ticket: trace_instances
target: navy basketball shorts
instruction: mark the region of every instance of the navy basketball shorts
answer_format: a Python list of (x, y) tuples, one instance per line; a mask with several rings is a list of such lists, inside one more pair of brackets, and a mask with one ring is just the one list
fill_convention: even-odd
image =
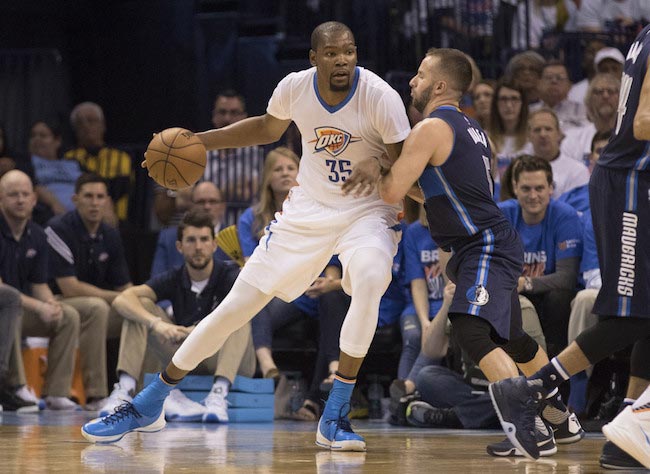
[[(475, 315), (489, 322), (502, 340), (507, 340), (521, 333), (521, 313), (517, 298), (515, 298), (518, 279), (522, 274), (523, 264), (523, 246), (515, 230), (507, 222), (498, 225), (493, 229), (488, 229), (473, 238), (469, 239), (461, 246), (454, 245), (454, 253), (447, 266), (447, 275), (456, 285), (456, 289), (449, 312)], [(511, 317), (519, 319), (511, 322)]]
[(599, 262), (603, 284), (595, 303), (593, 312), (598, 315), (619, 316), (650, 317), (650, 171), (639, 171), (628, 169), (616, 169), (596, 166), (592, 174), (589, 186), (590, 202)]

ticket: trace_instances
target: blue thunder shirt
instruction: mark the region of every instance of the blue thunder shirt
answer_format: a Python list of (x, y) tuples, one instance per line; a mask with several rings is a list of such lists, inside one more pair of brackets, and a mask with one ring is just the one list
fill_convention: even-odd
[(617, 121), (612, 137), (600, 156), (598, 164), (605, 167), (644, 170), (650, 170), (650, 142), (638, 140), (634, 137), (633, 128), (634, 116), (638, 108), (641, 89), (646, 74), (648, 58), (650, 51), (650, 25), (647, 25), (636, 38), (630, 48), (625, 61), (621, 82), (620, 97)]
[(225, 262), (214, 260), (214, 267), (207, 284), (203, 290), (198, 294), (192, 291), (192, 283), (185, 265), (162, 273), (151, 278), (145, 284), (153, 290), (158, 300), (170, 300), (172, 305), (175, 323), (179, 325), (190, 326), (200, 321), (221, 303), (232, 287), (239, 273), (239, 267), (233, 262)]
[(457, 107), (443, 106), (434, 110), (428, 117), (444, 120), (454, 132), (454, 143), (450, 154), (445, 163), (440, 166), (427, 165), (418, 182), (425, 198), (425, 205), (430, 232), (433, 239), (444, 251), (461, 246), (467, 239), (506, 221), (493, 198), (493, 182), (490, 172), (490, 164), (491, 152), (486, 134), (475, 120), (464, 115)]
[[(442, 305), (444, 288), (445, 284), (439, 258), (439, 248), (433, 240), (427, 228), (417, 221), (408, 226), (403, 236), (404, 248), (404, 285), (409, 286), (414, 279), (424, 279), (427, 284), (429, 303), (429, 318), (432, 319), (437, 313)], [(404, 315), (412, 315), (416, 314), (411, 291), (407, 291), (407, 305), (403, 312)]]
[(16, 241), (2, 213), (0, 213), (0, 276), (5, 284), (10, 285), (26, 295), (31, 295), (31, 285), (47, 283), (48, 277), (47, 271), (48, 265), (48, 246), (43, 229), (32, 221), (28, 221), (19, 241)]
[(536, 277), (554, 273), (556, 269), (556, 262), (562, 259), (582, 256), (582, 224), (576, 210), (566, 204), (551, 200), (543, 220), (539, 224), (529, 225), (524, 222), (520, 205), (515, 198), (499, 203), (505, 215), (520, 235), (524, 248), (524, 276)]
[[(402, 238), (399, 243), (396, 255), (394, 257), (391, 271), (392, 277), (389, 286), (380, 301), (378, 327), (383, 327), (397, 323), (406, 303), (407, 297), (403, 282), (404, 274), (404, 249), (403, 247), (404, 239)], [(400, 230), (403, 229), (405, 224), (403, 222), (399, 224)]]

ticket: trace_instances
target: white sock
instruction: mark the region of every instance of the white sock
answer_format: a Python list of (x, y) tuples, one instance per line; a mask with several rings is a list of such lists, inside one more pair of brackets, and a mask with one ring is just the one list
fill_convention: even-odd
[(228, 395), (229, 391), (230, 382), (225, 378), (223, 377), (217, 377), (217, 378), (213, 385), (212, 390), (216, 392), (216, 393), (220, 393), (225, 397)]
[(646, 407), (650, 406), (650, 385), (649, 387), (645, 389), (645, 390), (633, 404), (633, 409), (638, 409), (642, 407)]
[(119, 383), (120, 387), (131, 393), (135, 393), (136, 387), (136, 382), (135, 378), (124, 372), (121, 372), (119, 378)]

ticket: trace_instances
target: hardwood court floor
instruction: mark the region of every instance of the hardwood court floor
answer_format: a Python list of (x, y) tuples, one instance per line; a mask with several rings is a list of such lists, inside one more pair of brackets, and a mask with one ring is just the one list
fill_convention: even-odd
[(315, 447), (314, 423), (282, 421), (266, 424), (246, 424), (212, 425), (172, 423), (162, 432), (147, 434), (130, 434), (117, 443), (106, 445), (91, 445), (80, 436), (79, 427), (91, 416), (81, 412), (66, 414), (45, 411), (37, 415), (0, 414), (0, 473), (47, 472), (79, 473), (86, 472), (172, 473), (185, 472), (324, 474), (393, 473), (587, 473), (610, 472), (599, 467), (598, 459), (604, 438), (601, 434), (590, 434), (579, 443), (560, 447), (555, 456), (532, 462), (519, 458), (493, 458), (485, 453), (486, 444), (502, 440), (503, 434), (498, 431), (429, 430), (410, 428), (396, 428), (384, 423), (355, 421), (355, 428), (366, 437), (368, 448), (366, 453), (333, 453)]

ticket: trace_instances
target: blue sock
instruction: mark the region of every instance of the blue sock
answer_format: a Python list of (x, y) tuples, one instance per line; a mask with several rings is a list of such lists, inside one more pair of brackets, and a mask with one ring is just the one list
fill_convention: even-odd
[(588, 378), (585, 371), (582, 371), (570, 377), (570, 384), (569, 405), (571, 406), (575, 413), (582, 414), (586, 411), (587, 399), (587, 392)]
[(543, 387), (547, 395), (555, 389), (564, 381), (569, 379), (569, 374), (556, 357), (555, 357), (546, 365), (537, 372), (528, 378), (529, 381), (534, 381), (538, 380), (541, 381)]
[(344, 379), (337, 374), (334, 380), (333, 385), (323, 412), (323, 418), (327, 420), (335, 420), (339, 418), (341, 414), (341, 409), (345, 404), (350, 402), (351, 396), (357, 379)]
[(170, 385), (164, 381), (161, 377), (155, 377), (153, 381), (148, 385), (134, 398), (133, 403), (140, 413), (146, 416), (155, 416), (160, 413), (160, 411), (165, 400), (168, 395), (177, 385)]

